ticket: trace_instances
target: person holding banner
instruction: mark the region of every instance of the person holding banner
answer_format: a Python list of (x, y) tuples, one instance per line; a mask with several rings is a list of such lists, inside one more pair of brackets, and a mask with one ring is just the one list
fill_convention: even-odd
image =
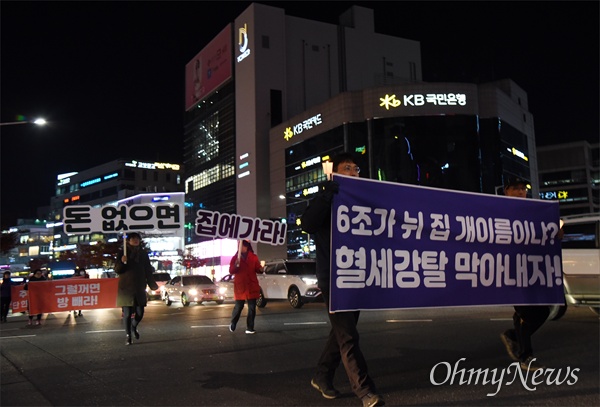
[(0, 323), (6, 323), (8, 314), (11, 304), (11, 292), (13, 284), (11, 278), (11, 272), (6, 270), (3, 274), (2, 284), (0, 288), (1, 292), (1, 306)]
[(257, 273), (262, 272), (262, 267), (258, 258), (252, 248), (251, 243), (247, 240), (240, 241), (238, 252), (231, 260), (230, 263), (229, 273), (235, 275), (234, 284), (234, 294), (235, 304), (232, 313), (232, 317), (229, 329), (234, 332), (241, 315), (246, 300), (248, 304), (248, 309), (245, 334), (255, 334), (254, 323), (256, 312), (256, 302), (260, 295), (260, 287), (258, 282)]
[[(513, 323), (513, 328), (503, 332), (500, 336), (510, 358), (520, 363), (520, 367), (524, 370), (529, 371), (535, 371), (546, 367), (537, 362), (533, 354), (532, 343), (532, 336), (545, 322), (549, 315), (550, 310), (548, 306), (538, 305), (522, 305), (518, 306), (514, 306)], [(521, 178), (515, 177), (508, 177), (505, 182), (504, 191), (505, 196), (521, 198), (527, 198), (527, 182)]]
[[(24, 288), (25, 290), (29, 290), (29, 284), (34, 282), (43, 281), (47, 281), (47, 278), (43, 276), (43, 271), (40, 269), (36, 269), (31, 277), (29, 277), (28, 281), (25, 285)], [(41, 325), (41, 322), (42, 314), (37, 314), (36, 316), (36, 320), (35, 325)], [(29, 316), (28, 325), (32, 325), (33, 321), (33, 315), (29, 314)], [(28, 301), (28, 305), (29, 307), (29, 303)]]
[[(346, 312), (328, 313), (331, 329), (326, 343), (318, 362), (316, 372), (311, 381), (311, 385), (320, 392), (324, 398), (334, 399), (340, 396), (340, 392), (334, 388), (333, 383), (335, 372), (340, 363), (343, 362), (352, 390), (361, 401), (364, 407), (385, 406), (384, 400), (376, 391), (375, 385), (368, 373), (367, 363), (359, 345), (359, 334), (357, 328), (360, 311)], [(330, 268), (331, 254), (330, 250), (331, 230), (331, 217), (333, 196), (339, 191), (339, 185), (334, 181), (326, 181), (322, 187), (322, 191), (312, 199), (301, 218), (303, 230), (313, 236), (316, 246), (317, 278), (327, 309), (329, 309), (330, 291)], [(332, 172), (349, 176), (359, 176), (360, 169), (357, 165), (352, 155), (348, 153), (343, 153), (333, 158)]]
[[(126, 326), (126, 345), (130, 345), (132, 341), (131, 335), (133, 331), (135, 338), (139, 340), (140, 336), (137, 328), (144, 316), (144, 310), (147, 303), (145, 288), (147, 284), (153, 291), (159, 288), (153, 276), (154, 269), (151, 265), (147, 252), (141, 246), (141, 237), (139, 233), (133, 232), (127, 234), (127, 238), (122, 252), (118, 255), (116, 264), (114, 270), (119, 276), (117, 299), (117, 306), (121, 306), (123, 311), (123, 316)], [(134, 312), (133, 322), (131, 317)]]

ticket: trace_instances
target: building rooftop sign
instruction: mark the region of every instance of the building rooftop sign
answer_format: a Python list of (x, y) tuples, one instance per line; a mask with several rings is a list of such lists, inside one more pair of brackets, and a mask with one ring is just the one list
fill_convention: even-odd
[(313, 128), (322, 124), (323, 123), (322, 118), (322, 114), (318, 114), (303, 121), (293, 126), (286, 128), (284, 132), (284, 138), (286, 141), (290, 141), (294, 135), (297, 135), (301, 133), (305, 130), (309, 130)]
[(125, 164), (126, 167), (140, 168), (156, 170), (163, 170), (168, 169), (178, 171), (180, 168), (180, 164), (161, 163), (156, 162), (154, 163), (141, 162), (133, 160), (130, 162)]
[(380, 98), (380, 102), (379, 106), (388, 110), (404, 106), (407, 107), (417, 107), (426, 105), (447, 106), (454, 106), (458, 105), (462, 106), (466, 106), (467, 102), (466, 94), (456, 93), (430, 93), (428, 94), (407, 94), (399, 96), (387, 94)]

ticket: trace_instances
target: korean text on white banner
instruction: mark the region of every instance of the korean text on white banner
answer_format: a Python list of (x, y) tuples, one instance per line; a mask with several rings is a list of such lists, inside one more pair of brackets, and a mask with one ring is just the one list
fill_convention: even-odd
[(282, 245), (286, 243), (287, 224), (279, 221), (249, 217), (236, 214), (229, 214), (205, 210), (198, 210), (195, 225), (195, 235), (219, 238), (244, 239), (254, 242), (266, 243), (272, 245)]
[(559, 239), (559, 203), (446, 190), (334, 175), (334, 180), (339, 183), (339, 193), (334, 196), (332, 214), (331, 243), (331, 311), (468, 306), (535, 304), (564, 304), (561, 247)]
[(97, 208), (86, 205), (78, 205), (68, 206), (63, 209), (63, 231), (68, 234), (87, 234), (93, 232), (118, 233), (152, 231), (170, 231), (183, 228), (183, 209), (181, 205), (164, 203), (165, 204), (143, 204), (111, 206), (106, 206)]

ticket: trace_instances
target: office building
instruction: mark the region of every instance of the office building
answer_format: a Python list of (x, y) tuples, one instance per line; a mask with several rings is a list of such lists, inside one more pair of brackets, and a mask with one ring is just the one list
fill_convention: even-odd
[[(286, 218), (289, 222), (288, 247), (257, 245), (261, 259), (310, 256), (310, 238), (300, 232), (295, 222), (311, 193), (324, 178), (320, 161), (338, 152), (351, 150), (360, 156), (361, 177), (476, 192), (494, 193), (506, 175), (518, 175), (530, 181), (532, 194), (537, 194), (537, 169), (533, 120), (527, 105), (527, 93), (509, 79), (483, 84), (446, 83), (425, 83), (422, 79), (420, 44), (416, 41), (375, 33), (373, 10), (354, 6), (340, 16), (338, 26), (286, 15), (284, 9), (254, 3), (225, 28), (186, 65), (186, 117), (184, 151), (186, 201), (190, 204), (187, 223), (193, 223), (197, 208), (261, 218)], [(194, 229), (186, 231), (186, 245), (194, 245), (206, 239), (194, 235)]]
[(562, 216), (600, 212), (600, 164), (599, 143), (591, 144), (586, 141), (578, 141), (567, 143), (538, 147), (538, 167), (539, 171), (540, 199), (559, 201), (560, 212)]

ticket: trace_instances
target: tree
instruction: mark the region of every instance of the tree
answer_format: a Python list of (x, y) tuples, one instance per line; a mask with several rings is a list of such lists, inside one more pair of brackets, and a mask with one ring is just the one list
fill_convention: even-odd
[(182, 266), (186, 268), (186, 273), (190, 273), (192, 269), (204, 266), (207, 262), (207, 260), (196, 257), (191, 254), (191, 250), (188, 250), (187, 253), (179, 262)]

